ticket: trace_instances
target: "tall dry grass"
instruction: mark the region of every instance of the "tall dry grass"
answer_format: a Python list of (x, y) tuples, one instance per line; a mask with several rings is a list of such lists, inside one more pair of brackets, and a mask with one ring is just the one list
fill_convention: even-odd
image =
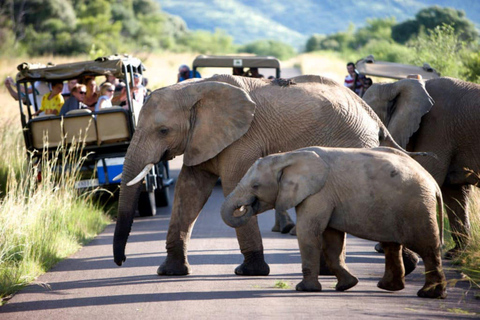
[[(0, 199), (0, 306), (4, 299), (24, 286), (49, 269), (60, 260), (75, 252), (80, 246), (100, 232), (111, 220), (94, 202), (90, 194), (79, 195), (74, 186), (79, 174), (79, 169), (84, 159), (78, 155), (77, 149), (72, 148), (68, 151), (59, 149), (57, 156), (50, 160), (44, 155), (41, 162), (34, 161), (32, 155), (28, 156), (23, 145), (21, 131), (7, 122), (3, 124), (0, 137), (0, 170), (2, 174), (2, 182), (6, 183), (5, 192)], [(37, 176), (41, 167), (42, 180), (38, 183)], [(59, 166), (59, 160), (65, 165)]]

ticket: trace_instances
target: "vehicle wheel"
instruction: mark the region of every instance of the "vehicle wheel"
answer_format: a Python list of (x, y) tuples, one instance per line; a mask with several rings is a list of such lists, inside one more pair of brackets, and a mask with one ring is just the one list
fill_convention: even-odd
[(155, 195), (154, 191), (150, 192), (145, 191), (141, 191), (138, 203), (138, 207), (139, 215), (143, 217), (148, 216), (152, 216), (156, 215), (156, 208)]
[(165, 207), (169, 206), (170, 203), (169, 198), (169, 187), (163, 187), (163, 188), (155, 190), (155, 197), (156, 205), (160, 207)]

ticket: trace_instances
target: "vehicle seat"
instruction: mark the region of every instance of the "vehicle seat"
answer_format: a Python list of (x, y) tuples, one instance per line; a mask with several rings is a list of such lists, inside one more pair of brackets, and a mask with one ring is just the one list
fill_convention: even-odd
[(123, 108), (116, 106), (104, 109), (97, 112), (96, 117), (98, 140), (99, 145), (103, 144), (119, 142), (129, 140), (131, 136), (128, 124), (127, 113)]
[(95, 144), (97, 143), (97, 132), (95, 126), (95, 119), (91, 113), (91, 111), (87, 109), (80, 109), (76, 110), (72, 110), (67, 113), (64, 118), (64, 131), (66, 138), (66, 143), (72, 143), (74, 139), (77, 142), (84, 141), (86, 145)]
[(63, 133), (61, 120), (61, 116), (51, 115), (41, 115), (37, 117), (32, 119), (30, 123), (32, 138), (33, 147), (39, 150), (42, 150), (44, 146), (44, 136), (46, 136), (46, 140), (48, 143), (48, 147), (51, 148), (61, 145), (63, 137)]

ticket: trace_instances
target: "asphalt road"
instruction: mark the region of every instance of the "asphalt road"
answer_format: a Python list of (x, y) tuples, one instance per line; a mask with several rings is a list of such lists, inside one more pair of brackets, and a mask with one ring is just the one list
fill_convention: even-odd
[[(136, 218), (127, 247), (127, 262), (120, 268), (114, 264), (112, 254), (113, 224), (80, 251), (58, 264), (34, 283), (18, 293), (5, 305), (0, 308), (0, 319), (242, 319), (246, 318), (265, 319), (391, 319), (467, 319), (480, 318), (480, 301), (474, 298), (480, 295), (480, 290), (471, 289), (467, 281), (462, 281), (461, 275), (445, 263), (449, 283), (448, 298), (444, 300), (421, 299), (415, 295), (424, 283), (424, 269), (422, 263), (406, 280), (406, 288), (398, 292), (388, 292), (377, 288), (376, 284), (383, 274), (384, 266), (384, 257), (373, 250), (374, 242), (348, 237), (347, 242), (347, 263), (350, 269), (360, 280), (358, 285), (346, 292), (334, 291), (335, 277), (319, 276), (324, 290), (318, 293), (295, 292), (294, 287), (301, 279), (301, 262), (296, 237), (270, 232), (274, 219), (273, 211), (259, 215), (259, 223), (263, 238), (266, 260), (272, 270), (269, 276), (255, 277), (242, 277), (234, 275), (234, 269), (242, 260), (234, 230), (225, 225), (221, 219), (219, 212), (223, 199), (222, 189), (218, 185), (195, 223), (189, 248), (189, 259), (192, 269), (192, 275), (179, 277), (158, 277), (155, 271), (165, 258), (165, 243), (171, 208), (160, 208), (157, 216), (145, 218)], [(177, 176), (182, 160), (181, 156), (170, 163), (172, 176)], [(288, 288), (278, 288), (277, 284), (285, 284)]]

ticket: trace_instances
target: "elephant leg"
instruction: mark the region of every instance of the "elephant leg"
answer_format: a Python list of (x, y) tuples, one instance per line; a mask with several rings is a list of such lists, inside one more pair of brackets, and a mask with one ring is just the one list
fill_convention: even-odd
[(425, 266), (425, 284), (417, 293), (418, 297), (431, 298), (439, 298), (443, 299), (447, 297), (446, 288), (446, 279), (442, 267), (441, 256), (441, 252), (438, 239), (432, 239), (432, 245), (419, 247), (413, 249), (421, 256)]
[(276, 232), (280, 232), (284, 234), (289, 232), (295, 225), (293, 221), (287, 211), (283, 211), (281, 212), (275, 211), (275, 223), (271, 230), (271, 231)]
[(385, 253), (385, 272), (383, 278), (378, 282), (377, 286), (382, 289), (392, 291), (396, 291), (404, 289), (405, 285), (405, 271), (404, 266), (402, 262), (402, 246), (396, 243), (392, 243), (382, 242), (382, 247)]
[(302, 270), (303, 278), (301, 282), (297, 284), (296, 289), (298, 291), (318, 292), (322, 290), (322, 286), (318, 280), (318, 274), (320, 258), (320, 255), (322, 244), (318, 233), (321, 233), (321, 230), (326, 227), (327, 221), (323, 224), (323, 228), (321, 226), (317, 229), (311, 228), (307, 221), (302, 221), (297, 212), (297, 227), (299, 230), (297, 237), (299, 245), (302, 263)]
[(264, 260), (263, 246), (260, 232), (257, 217), (253, 216), (245, 226), (236, 229), (237, 238), (240, 246), (241, 251), (244, 257), (244, 262), (235, 269), (235, 274), (247, 276), (261, 276), (268, 275), (270, 271), (268, 264)]
[(323, 234), (323, 254), (329, 269), (334, 273), (338, 280), (336, 287), (336, 291), (344, 291), (350, 289), (358, 283), (358, 279), (350, 273), (345, 262), (345, 239), (346, 235), (344, 232), (329, 228), (327, 228)]
[(468, 200), (472, 186), (449, 185), (447, 186), (443, 185), (441, 189), (449, 221), (452, 236), (456, 246), (445, 254), (445, 259), (451, 259), (456, 256), (459, 252), (465, 248), (468, 243), (470, 231), (470, 225), (468, 213)]
[[(403, 246), (402, 249), (402, 258), (405, 272), (405, 276), (409, 274), (415, 270), (419, 260), (417, 256), (414, 252)], [(385, 253), (384, 249), (383, 248), (382, 243), (377, 243), (374, 248), (377, 252), (381, 253)]]
[(175, 190), (175, 194), (171, 218), (166, 241), (167, 257), (157, 270), (157, 275), (185, 275), (191, 272), (187, 257), (188, 244), (194, 223), (212, 191), (218, 177), (208, 172), (191, 167), (183, 166), (176, 183)]

